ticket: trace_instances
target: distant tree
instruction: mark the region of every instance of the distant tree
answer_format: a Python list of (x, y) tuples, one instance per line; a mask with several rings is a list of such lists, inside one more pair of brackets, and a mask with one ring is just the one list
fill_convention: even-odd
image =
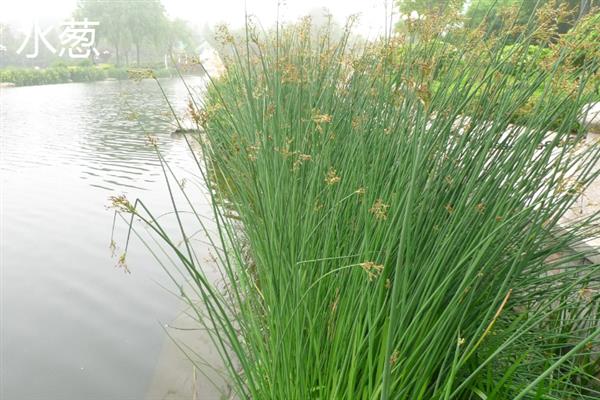
[(165, 54), (171, 52), (174, 47), (180, 45), (191, 48), (191, 43), (195, 40), (193, 32), (183, 20), (169, 20), (165, 14), (164, 8), (160, 0), (111, 1), (107, 0), (79, 0), (74, 14), (76, 18), (87, 18), (101, 23), (96, 30), (96, 43), (109, 45), (114, 49), (117, 65), (121, 64), (124, 57), (128, 64), (130, 49), (134, 51), (136, 64), (141, 65), (142, 54), (160, 54), (161, 58)]
[(166, 24), (160, 33), (156, 38), (156, 44), (160, 43), (164, 47), (167, 54), (172, 54), (175, 49), (192, 50), (195, 45), (199, 42), (199, 38), (184, 20), (178, 19), (171, 21), (166, 21)]
[[(42, 42), (39, 43), (37, 55), (32, 58), (26, 57), (34, 52), (35, 37), (33, 34), (34, 25), (33, 24), (28, 27), (28, 31), (22, 32), (18, 29), (7, 24), (0, 24), (0, 66), (7, 66), (34, 67), (45, 67), (61, 61), (58, 52), (58, 45), (60, 42), (57, 29), (52, 29), (43, 36), (54, 49), (52, 50)], [(41, 29), (56, 27), (60, 21), (46, 20), (39, 23)], [(16, 52), (21, 49), (20, 53)]]
[(79, 0), (73, 16), (77, 19), (87, 18), (92, 21), (96, 21), (100, 23), (96, 28), (96, 46), (106, 43), (114, 48), (117, 66), (121, 64), (121, 55), (122, 49), (127, 49), (130, 43), (129, 32), (127, 28), (127, 10), (126, 3), (118, 1), (108, 2), (105, 0)]
[(7, 24), (0, 24), (0, 66), (16, 65), (22, 62), (23, 58), (17, 55), (16, 51), (23, 42), (25, 35), (19, 33), (14, 30)]
[(167, 27), (167, 21), (162, 3), (158, 0), (137, 0), (126, 3), (127, 27), (129, 31), (132, 42), (135, 48), (136, 58), (136, 64), (140, 66), (140, 56), (141, 46), (146, 43), (151, 43), (156, 37), (155, 35), (163, 30)]

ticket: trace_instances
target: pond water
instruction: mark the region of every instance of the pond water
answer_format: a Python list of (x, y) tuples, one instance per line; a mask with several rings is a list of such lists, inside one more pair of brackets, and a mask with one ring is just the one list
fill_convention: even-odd
[[(155, 81), (92, 82), (2, 89), (0, 96), (0, 172), (1, 176), (0, 319), (0, 396), (1, 400), (144, 399), (155, 372), (156, 364), (166, 336), (163, 326), (181, 311), (179, 300), (167, 290), (172, 285), (164, 271), (138, 240), (133, 242), (127, 255), (128, 274), (116, 264), (123, 249), (126, 225), (117, 223), (115, 255), (110, 247), (113, 211), (106, 208), (112, 195), (126, 194), (129, 199), (141, 198), (157, 213), (171, 209), (162, 171), (152, 147), (147, 144), (146, 133), (156, 135), (167, 160), (180, 173), (194, 171), (193, 160), (183, 137), (171, 134), (175, 127), (167, 117), (168, 107)], [(188, 96), (183, 83), (175, 78), (161, 81), (176, 109), (183, 111)], [(191, 86), (200, 87), (200, 79), (195, 77)]]

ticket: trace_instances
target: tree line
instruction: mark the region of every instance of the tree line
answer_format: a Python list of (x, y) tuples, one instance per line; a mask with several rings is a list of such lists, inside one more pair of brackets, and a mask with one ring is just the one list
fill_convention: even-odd
[(195, 34), (185, 21), (178, 19), (171, 20), (166, 16), (164, 8), (160, 0), (113, 1), (99, 0), (79, 0), (74, 14), (74, 18), (81, 19), (86, 18), (100, 22), (96, 30), (96, 40), (97, 46), (109, 46), (114, 50), (115, 64), (130, 63), (129, 54), (133, 50), (136, 64), (140, 64), (144, 51), (148, 54), (160, 55), (171, 54), (175, 51), (181, 51), (190, 50), (197, 42)]

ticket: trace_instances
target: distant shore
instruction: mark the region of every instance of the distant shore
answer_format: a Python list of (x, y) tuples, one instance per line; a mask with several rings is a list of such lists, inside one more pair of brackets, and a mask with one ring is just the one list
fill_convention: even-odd
[(0, 87), (3, 88), (17, 86), (26, 86), (55, 84), (77, 82), (90, 82), (108, 80), (124, 80), (130, 78), (132, 71), (151, 70), (155, 77), (169, 77), (178, 75), (176, 68), (146, 68), (118, 67), (111, 64), (98, 64), (100, 65), (80, 66), (70, 66), (62, 65), (45, 68), (20, 68), (10, 67), (0, 69)]

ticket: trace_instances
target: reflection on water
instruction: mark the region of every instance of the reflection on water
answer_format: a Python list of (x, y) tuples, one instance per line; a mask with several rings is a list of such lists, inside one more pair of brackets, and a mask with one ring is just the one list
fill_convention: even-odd
[[(165, 112), (169, 109), (153, 81), (54, 85), (3, 89), (0, 96), (1, 242), (1, 268), (0, 285), (1, 315), (0, 398), (4, 400), (23, 399), (65, 400), (74, 399), (142, 399), (147, 388), (165, 335), (160, 324), (174, 317), (178, 310), (177, 300), (160, 285), (170, 285), (165, 274), (139, 242), (134, 244), (127, 254), (130, 275), (115, 267), (116, 261), (109, 248), (113, 212), (106, 209), (108, 196), (124, 193), (130, 198), (142, 197), (149, 206), (158, 211), (169, 209), (162, 173), (153, 149), (147, 145), (146, 132), (156, 136), (165, 156), (176, 170), (182, 173), (193, 170), (191, 157), (183, 138), (170, 136), (174, 126)], [(176, 80), (166, 80), (163, 87), (179, 111), (184, 109), (187, 93), (183, 84)], [(116, 234), (121, 238), (125, 227), (120, 225)]]

